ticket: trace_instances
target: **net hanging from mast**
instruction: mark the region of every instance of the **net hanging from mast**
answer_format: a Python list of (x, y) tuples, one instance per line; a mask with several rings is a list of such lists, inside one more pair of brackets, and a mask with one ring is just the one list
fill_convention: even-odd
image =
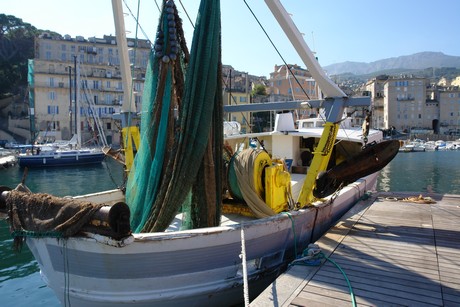
[(134, 232), (148, 232), (165, 231), (181, 207), (186, 217), (183, 224), (190, 228), (195, 228), (218, 225), (220, 221), (222, 178), (223, 115), (221, 89), (221, 51), (220, 0), (205, 0), (201, 1), (189, 56), (182, 28), (182, 22), (177, 13), (176, 6), (172, 0), (167, 0), (163, 5), (154, 48), (151, 53), (147, 69), (142, 103), (141, 142), (128, 179), (126, 197), (131, 210), (131, 226)]

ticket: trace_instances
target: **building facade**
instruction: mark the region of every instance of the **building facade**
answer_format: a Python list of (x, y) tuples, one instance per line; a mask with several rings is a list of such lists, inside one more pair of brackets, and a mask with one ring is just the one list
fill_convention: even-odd
[[(274, 65), (274, 71), (270, 73), (268, 94), (273, 97), (277, 97), (275, 101), (291, 101), (314, 100), (319, 99), (320, 93), (319, 87), (309, 71), (295, 64), (290, 64), (286, 65)], [(308, 118), (317, 115), (317, 110), (309, 109), (297, 110), (297, 116), (300, 118)]]
[[(122, 82), (119, 68), (120, 62), (115, 37), (109, 35), (102, 38), (92, 38), (86, 39), (80, 36), (73, 38), (69, 36), (57, 37), (44, 33), (35, 40), (35, 57), (29, 65), (29, 79), (30, 95), (29, 100), (32, 108), (33, 122), (33, 128), (37, 133), (39, 143), (45, 139), (67, 140), (71, 138), (79, 124), (82, 134), (82, 143), (89, 142), (97, 136), (104, 136), (108, 144), (119, 145), (120, 141), (119, 125), (113, 118), (113, 114), (119, 112), (122, 104), (124, 87)], [(132, 69), (134, 96), (133, 102), (136, 106), (136, 110), (140, 110), (145, 73), (150, 52), (150, 42), (146, 40), (140, 40), (128, 39), (128, 44), (131, 48), (129, 54)], [(78, 112), (80, 120), (76, 122)]]
[(452, 84), (443, 82), (436, 85), (430, 83), (428, 79), (419, 77), (407, 76), (394, 77), (386, 76), (379, 76), (366, 82), (365, 89), (372, 98), (372, 124), (374, 128), (385, 129), (396, 128), (394, 129), (408, 133), (419, 134), (454, 134), (460, 127), (460, 91), (459, 86), (445, 85), (443, 84)]
[(440, 128), (443, 132), (445, 134), (460, 136), (460, 86), (449, 86), (451, 87), (446, 87), (439, 90), (439, 102), (440, 124)]

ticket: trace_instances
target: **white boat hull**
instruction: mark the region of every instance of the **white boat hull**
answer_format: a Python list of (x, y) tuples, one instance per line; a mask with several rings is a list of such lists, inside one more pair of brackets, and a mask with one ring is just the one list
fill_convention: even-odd
[[(243, 278), (242, 261), (240, 257), (242, 246), (241, 234), (242, 228), (244, 233), (250, 298), (254, 298), (285, 269), (288, 262), (292, 260), (295, 250), (299, 253), (310, 243), (317, 239), (368, 191), (374, 189), (378, 173), (374, 173), (342, 189), (333, 202), (319, 204), (313, 208), (281, 214), (268, 218), (248, 221), (242, 224), (235, 223), (219, 227), (182, 231), (146, 234), (135, 234), (123, 242), (122, 247), (111, 246), (122, 242), (108, 241), (107, 237), (98, 236), (88, 237), (73, 237), (66, 239), (44, 238), (27, 238), (27, 243), (38, 262), (45, 281), (53, 290), (63, 305), (82, 306), (112, 306), (116, 305), (149, 306), (230, 306), (243, 303)], [(113, 198), (115, 192), (108, 195)], [(102, 198), (101, 194), (93, 196)]]

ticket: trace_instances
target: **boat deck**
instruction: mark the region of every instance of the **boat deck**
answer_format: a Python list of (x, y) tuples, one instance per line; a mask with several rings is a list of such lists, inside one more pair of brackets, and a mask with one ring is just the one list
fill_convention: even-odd
[[(418, 196), (418, 193), (376, 193), (367, 200), (359, 202), (332, 228), (317, 242), (323, 254), (338, 265), (348, 278), (358, 306), (459, 306), (460, 298), (460, 195), (427, 195), (437, 203), (428, 204), (426, 201), (414, 202), (404, 200), (411, 196)], [(343, 274), (332, 262), (323, 258), (320, 265), (293, 265), (252, 302), (250, 306), (351, 306), (352, 302), (349, 288)]]

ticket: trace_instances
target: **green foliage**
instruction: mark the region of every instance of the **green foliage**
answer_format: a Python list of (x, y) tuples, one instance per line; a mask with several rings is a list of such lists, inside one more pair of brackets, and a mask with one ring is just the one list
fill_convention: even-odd
[(17, 94), (22, 88), (27, 86), (27, 60), (34, 57), (34, 37), (42, 32), (31, 25), (24, 22), (20, 19), (10, 15), (0, 14), (0, 95), (7, 93)]
[(251, 96), (253, 96), (260, 95), (265, 96), (267, 95), (265, 86), (261, 84), (256, 84), (251, 92)]

